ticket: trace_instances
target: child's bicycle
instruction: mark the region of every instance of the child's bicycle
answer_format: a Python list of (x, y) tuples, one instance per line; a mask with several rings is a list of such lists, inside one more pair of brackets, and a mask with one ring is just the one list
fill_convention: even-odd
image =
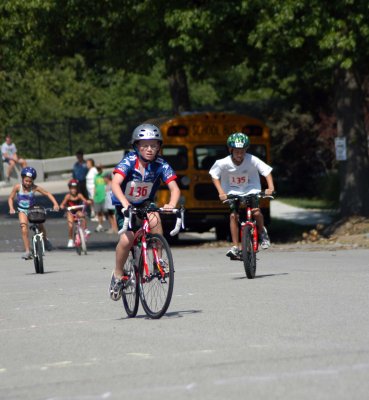
[(168, 308), (171, 300), (174, 283), (174, 264), (171, 250), (167, 241), (163, 235), (150, 233), (149, 214), (154, 212), (163, 213), (175, 213), (177, 218), (175, 227), (169, 234), (174, 237), (180, 231), (181, 227), (184, 229), (184, 209), (172, 209), (168, 210), (151, 205), (141, 208), (130, 207), (124, 211), (125, 218), (123, 227), (118, 233), (120, 234), (127, 231), (128, 227), (132, 228), (132, 215), (136, 215), (139, 225), (139, 229), (134, 232), (134, 242), (124, 267), (122, 298), (125, 309), (129, 317), (135, 317), (137, 313), (140, 298), (143, 308), (147, 315), (153, 319), (157, 319), (164, 315)]
[(44, 223), (46, 219), (47, 212), (54, 211), (52, 208), (44, 208), (40, 206), (34, 206), (29, 209), (27, 214), (30, 225), (29, 229), (33, 231), (32, 244), (32, 254), (34, 262), (35, 272), (43, 275), (44, 271), (43, 257), (45, 253), (45, 247), (43, 233), (40, 229), (39, 224)]
[(82, 219), (75, 212), (75, 214), (71, 211), (80, 211), (84, 213), (86, 207), (83, 203), (83, 205), (78, 205), (67, 207), (67, 210), (72, 213), (74, 222), (73, 235), (73, 240), (76, 251), (78, 255), (82, 255), (82, 251), (87, 256), (87, 236), (82, 226)]
[(256, 255), (259, 245), (259, 237), (258, 230), (255, 219), (253, 218), (252, 211), (252, 206), (254, 198), (265, 198), (274, 199), (274, 197), (270, 195), (266, 195), (265, 192), (260, 192), (256, 194), (242, 195), (229, 194), (224, 202), (233, 199), (239, 200), (240, 206), (244, 206), (246, 211), (246, 217), (244, 221), (239, 220), (241, 227), (240, 233), (241, 237), (242, 254), (240, 256), (239, 260), (243, 262), (246, 275), (248, 279), (254, 279), (256, 272)]

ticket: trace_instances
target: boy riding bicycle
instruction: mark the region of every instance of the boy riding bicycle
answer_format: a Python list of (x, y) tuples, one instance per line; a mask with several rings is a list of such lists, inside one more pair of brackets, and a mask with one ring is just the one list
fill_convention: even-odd
[[(209, 171), (219, 195), (219, 199), (223, 201), (227, 199), (227, 194), (246, 194), (259, 193), (261, 189), (259, 174), (265, 177), (268, 187), (265, 191), (266, 195), (271, 195), (274, 191), (274, 186), (271, 172), (272, 168), (257, 157), (246, 152), (249, 146), (249, 137), (243, 133), (232, 133), (227, 140), (227, 144), (230, 155), (222, 159), (216, 161)], [(238, 218), (239, 208), (239, 202), (235, 200), (229, 201), (230, 209), (230, 228), (233, 247), (225, 254), (232, 259), (238, 259), (240, 255)], [(270, 241), (264, 223), (264, 219), (259, 207), (258, 200), (256, 198), (252, 207), (252, 211), (260, 234), (259, 238), (263, 249), (267, 249), (270, 245)]]
[[(32, 259), (32, 255), (30, 249), (30, 244), (28, 234), (28, 210), (35, 205), (35, 193), (37, 192), (48, 197), (53, 204), (54, 211), (59, 211), (59, 206), (54, 196), (43, 188), (34, 184), (34, 180), (37, 178), (37, 173), (35, 169), (31, 167), (26, 167), (21, 170), (21, 183), (15, 184), (9, 196), (8, 201), (10, 215), (15, 213), (14, 204), (14, 199), (17, 199), (18, 216), (20, 224), (25, 251), (22, 257), (24, 260)], [(46, 235), (46, 231), (44, 225), (40, 223), (40, 230), (43, 232), (45, 240), (45, 246), (48, 251), (52, 250), (52, 246)]]
[[(76, 206), (86, 204), (91, 204), (91, 201), (86, 199), (79, 191), (78, 186), (78, 181), (75, 179), (71, 179), (68, 183), (69, 193), (66, 194), (60, 206), (61, 209), (68, 207)], [(90, 232), (87, 228), (86, 222), (85, 213), (80, 210), (74, 211), (68, 211), (67, 215), (68, 229), (68, 239), (67, 248), (74, 248), (73, 234), (74, 216), (76, 216), (82, 220), (81, 225), (86, 235), (90, 234)]]
[[(161, 180), (168, 185), (170, 193), (170, 201), (162, 207), (172, 209), (176, 207), (180, 197), (180, 191), (175, 180), (177, 178), (174, 171), (165, 160), (158, 156), (163, 140), (160, 129), (154, 125), (150, 124), (142, 124), (135, 128), (133, 132), (131, 141), (134, 151), (127, 154), (115, 168), (113, 172), (114, 176), (112, 182), (112, 201), (116, 208), (116, 216), (119, 230), (122, 229), (124, 218), (123, 211), (132, 205), (136, 207), (142, 205), (153, 202), (155, 194), (160, 184)], [(117, 301), (121, 298), (123, 284), (122, 280), (123, 274), (123, 267), (127, 259), (134, 240), (134, 234), (131, 230), (121, 234), (116, 249), (116, 264), (112, 276), (110, 286), (110, 296), (112, 300)], [(163, 231), (159, 214), (153, 211), (149, 217), (151, 232), (163, 234)]]

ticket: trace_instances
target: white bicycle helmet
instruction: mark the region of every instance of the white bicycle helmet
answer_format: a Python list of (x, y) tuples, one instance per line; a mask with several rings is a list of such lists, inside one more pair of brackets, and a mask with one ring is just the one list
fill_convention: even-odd
[(158, 127), (152, 124), (141, 124), (135, 128), (132, 134), (131, 143), (133, 144), (138, 141), (141, 140), (145, 140), (154, 139), (159, 140), (161, 144), (163, 141), (162, 133)]

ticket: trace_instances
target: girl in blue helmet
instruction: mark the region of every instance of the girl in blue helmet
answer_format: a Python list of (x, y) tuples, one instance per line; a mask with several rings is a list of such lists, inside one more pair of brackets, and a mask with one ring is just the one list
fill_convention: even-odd
[[(25, 253), (21, 257), (26, 260), (32, 258), (30, 250), (30, 244), (28, 234), (28, 219), (27, 215), (29, 208), (35, 205), (35, 193), (37, 192), (48, 197), (53, 204), (54, 210), (59, 211), (59, 206), (53, 195), (41, 187), (34, 184), (34, 180), (37, 178), (37, 173), (35, 169), (31, 167), (24, 167), (21, 172), (21, 183), (15, 184), (8, 198), (9, 211), (10, 215), (15, 213), (14, 202), (15, 198), (17, 201), (17, 207), (19, 220), (21, 228), (22, 237), (25, 249)], [(45, 246), (47, 250), (51, 250), (51, 244), (47, 238), (45, 229), (42, 223), (39, 228), (43, 231), (45, 239)]]

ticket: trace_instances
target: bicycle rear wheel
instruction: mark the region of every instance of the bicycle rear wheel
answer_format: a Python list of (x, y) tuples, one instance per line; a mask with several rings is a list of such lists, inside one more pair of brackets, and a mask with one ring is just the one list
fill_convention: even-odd
[(135, 317), (137, 313), (139, 304), (139, 290), (138, 277), (137, 270), (134, 265), (134, 254), (132, 248), (130, 252), (124, 267), (124, 284), (122, 292), (122, 298), (123, 304), (127, 314), (129, 318)]
[[(149, 275), (147, 276), (144, 268), (142, 255), (139, 266), (139, 291), (142, 305), (147, 315), (153, 319), (157, 319), (164, 315), (168, 308), (172, 297), (174, 282), (174, 265), (171, 250), (165, 238), (159, 234), (149, 234), (146, 236), (147, 244), (147, 260), (149, 271)], [(155, 258), (155, 251), (158, 255), (159, 259), (159, 265), (157, 265)], [(164, 274), (162, 275), (161, 270)]]
[(38, 264), (38, 273), (42, 274), (44, 273), (43, 258), (43, 245), (42, 240), (38, 235), (35, 240), (35, 242), (36, 254), (34, 258), (35, 262), (35, 267), (36, 265), (36, 261)]
[(242, 240), (242, 255), (244, 266), (245, 272), (248, 279), (252, 279), (255, 277), (256, 269), (256, 255), (253, 246), (253, 238), (250, 226), (245, 226), (243, 233)]
[(78, 230), (79, 232), (81, 247), (81, 251), (83, 251), (86, 256), (87, 254), (87, 245), (84, 231), (80, 226)]

